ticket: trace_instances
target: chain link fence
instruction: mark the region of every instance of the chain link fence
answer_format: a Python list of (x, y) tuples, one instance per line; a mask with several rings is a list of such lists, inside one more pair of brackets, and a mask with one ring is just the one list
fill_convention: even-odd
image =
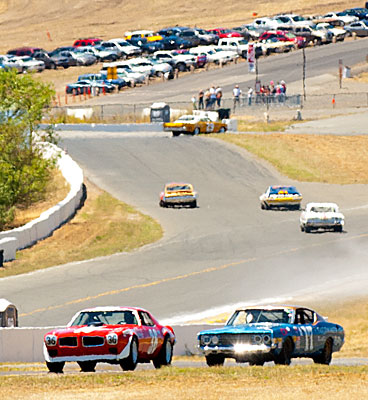
[[(289, 95), (271, 96), (253, 95), (250, 99), (245, 95), (235, 102), (232, 98), (222, 98), (220, 105), (216, 104), (205, 108), (205, 110), (215, 110), (219, 108), (229, 108), (233, 114), (247, 114), (253, 111), (266, 110), (273, 108), (279, 108), (298, 109), (302, 108), (315, 109), (332, 109), (355, 108), (368, 107), (368, 93), (364, 92), (358, 92), (356, 93), (342, 93), (318, 94), (308, 95), (305, 100), (303, 95)], [(51, 114), (55, 119), (61, 122), (69, 117), (69, 121), (74, 118), (81, 120), (115, 122), (149, 122), (152, 103), (122, 104), (117, 103), (115, 104), (93, 105), (77, 105), (58, 107), (52, 107)], [(197, 103), (193, 104), (192, 101), (182, 101), (180, 102), (167, 102), (171, 110), (171, 117), (175, 118), (179, 115), (188, 113), (197, 108)]]

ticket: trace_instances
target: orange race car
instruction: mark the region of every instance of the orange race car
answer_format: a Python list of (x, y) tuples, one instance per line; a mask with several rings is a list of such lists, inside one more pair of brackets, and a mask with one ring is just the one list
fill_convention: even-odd
[(164, 131), (171, 131), (173, 134), (173, 136), (179, 136), (181, 133), (186, 134), (196, 135), (200, 133), (221, 133), (226, 132), (227, 128), (227, 124), (220, 121), (213, 121), (209, 118), (205, 116), (193, 115), (183, 115), (177, 120), (173, 122), (168, 123), (164, 123)]
[(167, 183), (164, 188), (164, 189), (160, 194), (160, 200), (159, 204), (161, 207), (165, 207), (179, 205), (185, 206), (186, 204), (192, 208), (197, 208), (197, 194), (194, 190), (192, 185), (188, 183), (173, 183)]

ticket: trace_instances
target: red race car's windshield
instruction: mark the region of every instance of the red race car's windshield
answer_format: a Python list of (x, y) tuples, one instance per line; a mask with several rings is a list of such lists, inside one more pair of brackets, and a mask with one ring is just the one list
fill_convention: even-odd
[(95, 311), (81, 312), (71, 324), (71, 326), (89, 325), (98, 324), (114, 325), (118, 325), (133, 324), (137, 326), (138, 322), (132, 311), (126, 310), (127, 311), (121, 310), (117, 311)]

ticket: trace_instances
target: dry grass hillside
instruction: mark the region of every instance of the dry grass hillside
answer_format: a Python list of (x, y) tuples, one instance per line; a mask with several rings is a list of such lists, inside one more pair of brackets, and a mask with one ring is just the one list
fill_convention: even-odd
[(97, 36), (102, 38), (121, 37), (126, 30), (146, 28), (156, 29), (177, 24), (193, 26), (195, 25), (207, 28), (219, 26), (234, 26), (251, 21), (255, 12), (260, 16), (292, 11), (297, 13), (309, 15), (334, 10), (342, 10), (349, 7), (363, 6), (364, 1), (326, 0), (322, 3), (317, 0), (283, 0), (279, 1), (263, 0), (254, 1), (248, 0), (239, 1), (229, 0), (189, 0), (174, 2), (170, 0), (137, 0), (133, 1), (121, 0), (57, 0), (53, 1), (45, 0), (0, 0), (0, 34), (1, 38), (0, 53), (4, 53), (11, 48), (23, 45), (39, 46), (49, 50), (61, 45), (71, 45), (75, 38)]

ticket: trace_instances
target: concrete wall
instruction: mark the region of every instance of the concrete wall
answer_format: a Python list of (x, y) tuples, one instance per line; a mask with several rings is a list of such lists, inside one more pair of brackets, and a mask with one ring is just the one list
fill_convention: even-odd
[(42, 213), (40, 217), (21, 227), (8, 231), (0, 232), (0, 250), (4, 250), (4, 261), (9, 261), (15, 259), (15, 254), (16, 250), (24, 249), (49, 236), (53, 231), (59, 227), (74, 215), (75, 211), (79, 206), (83, 196), (83, 171), (72, 158), (56, 146), (49, 143), (40, 143), (43, 148), (45, 157), (59, 156), (57, 163), (59, 169), (70, 186), (70, 190), (66, 198), (48, 210)]
[[(44, 327), (42, 328), (0, 328), (0, 362), (44, 362), (43, 349), (43, 336), (55, 327)], [(177, 343), (174, 347), (174, 355), (185, 355), (198, 354), (196, 337), (198, 332), (205, 329), (209, 329), (217, 327), (216, 325), (197, 324), (199, 325), (178, 325), (173, 327), (177, 339)]]

